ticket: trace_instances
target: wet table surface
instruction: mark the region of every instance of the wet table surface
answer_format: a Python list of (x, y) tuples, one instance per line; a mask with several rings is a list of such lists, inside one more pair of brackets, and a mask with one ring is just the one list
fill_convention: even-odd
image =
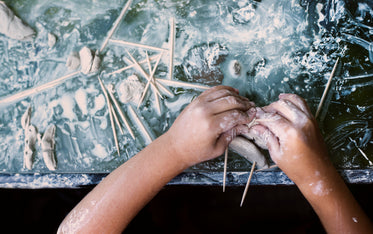
[[(277, 100), (278, 94), (286, 92), (299, 94), (306, 99), (311, 109), (315, 113), (335, 62), (339, 58), (340, 62), (320, 113), (317, 119), (329, 150), (331, 159), (348, 183), (372, 183), (373, 141), (372, 137), (373, 77), (373, 7), (371, 1), (346, 1), (295, 2), (270, 0), (256, 1), (154, 1), (133, 1), (112, 37), (116, 40), (151, 46), (146, 48), (133, 45), (123, 45), (111, 40), (98, 56), (102, 59), (99, 71), (86, 75), (78, 71), (69, 71), (65, 64), (69, 55), (87, 46), (93, 51), (99, 50), (126, 1), (99, 2), (86, 0), (80, 1), (15, 0), (5, 2), (19, 17), (37, 32), (32, 42), (20, 42), (0, 35), (0, 187), (29, 188), (58, 187), (79, 187), (98, 183), (109, 173), (145, 147), (150, 142), (129, 111), (130, 105), (154, 139), (168, 129), (182, 109), (204, 90), (186, 85), (191, 84), (206, 86), (229, 85), (239, 89), (241, 94), (251, 99), (260, 107)], [(172, 79), (184, 83), (167, 86), (171, 94), (160, 101), (161, 110), (159, 114), (153, 93), (148, 93), (138, 110), (137, 103), (126, 101), (124, 87), (134, 73), (143, 84), (147, 82), (139, 71), (133, 68), (112, 74), (128, 65), (126, 49), (139, 61), (146, 59), (146, 53), (155, 58), (164, 50), (154, 76), (165, 79), (170, 76), (170, 67), (174, 68)], [(56, 125), (56, 148), (57, 170), (53, 172), (47, 169), (38, 146), (35, 151), (33, 169), (23, 168), (24, 132), (21, 126), (21, 117), (30, 105), (32, 109), (31, 122), (42, 134), (50, 124)], [(224, 158), (219, 158), (196, 165), (172, 180), (169, 184), (222, 185)], [(100, 77), (105, 85), (113, 84), (120, 105), (128, 118), (136, 139), (124, 128), (124, 135), (118, 132), (120, 157), (117, 153), (104, 96), (96, 77)], [(251, 163), (230, 151), (228, 164), (227, 185), (242, 185), (246, 183)], [(255, 172), (251, 183), (259, 185), (287, 185), (292, 183), (281, 170)], [(43, 85), (75, 72), (74, 76), (62, 83), (48, 89), (5, 103), (1, 101), (20, 93)], [(174, 58), (170, 63), (172, 29), (171, 18), (175, 23)], [(53, 33), (58, 40), (52, 48), (48, 47), (48, 33)], [(237, 61), (241, 68), (239, 74), (232, 73), (232, 64)], [(148, 72), (148, 67), (145, 62), (142, 67)]]

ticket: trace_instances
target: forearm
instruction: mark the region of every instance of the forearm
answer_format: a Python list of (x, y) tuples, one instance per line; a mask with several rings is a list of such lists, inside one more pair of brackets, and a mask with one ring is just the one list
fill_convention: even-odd
[(165, 134), (117, 169), (108, 176), (72, 210), (61, 225), (60, 231), (68, 231), (71, 227), (80, 233), (94, 233), (98, 232), (113, 233), (120, 233), (128, 224), (131, 220), (146, 203), (153, 198), (158, 191), (175, 176), (187, 168), (183, 162), (178, 161), (178, 157), (172, 152), (172, 147), (168, 147), (168, 136)]
[(314, 179), (301, 184), (298, 186), (306, 198), (310, 203), (319, 217), (323, 225), (328, 233), (372, 233), (372, 228), (371, 223), (358, 204), (342, 179), (332, 165), (328, 161), (323, 165), (322, 165), (313, 173)]

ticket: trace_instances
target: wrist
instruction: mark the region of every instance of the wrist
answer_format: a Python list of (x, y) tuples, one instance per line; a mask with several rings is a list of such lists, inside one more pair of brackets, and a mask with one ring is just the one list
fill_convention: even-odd
[(186, 169), (191, 166), (191, 163), (185, 152), (181, 149), (173, 134), (166, 132), (161, 136), (156, 140), (158, 140), (162, 141), (161, 145), (162, 144), (168, 152), (167, 151), (168, 162), (175, 166), (176, 168), (180, 168), (180, 172), (184, 171)]

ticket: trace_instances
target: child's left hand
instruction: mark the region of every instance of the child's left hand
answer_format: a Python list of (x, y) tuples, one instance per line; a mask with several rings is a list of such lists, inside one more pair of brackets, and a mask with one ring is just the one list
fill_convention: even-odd
[(225, 86), (216, 86), (204, 92), (183, 110), (172, 126), (166, 134), (169, 140), (170, 145), (175, 152), (175, 156), (179, 156), (183, 162), (190, 166), (203, 161), (209, 160), (223, 154), (224, 151), (235, 136), (249, 130), (245, 124), (250, 122), (255, 115), (255, 104), (246, 98), (239, 95), (237, 90), (233, 88)]

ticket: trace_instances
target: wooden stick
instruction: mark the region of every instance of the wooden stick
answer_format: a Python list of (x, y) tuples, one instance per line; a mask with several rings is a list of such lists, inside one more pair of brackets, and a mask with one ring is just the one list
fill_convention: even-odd
[(109, 107), (113, 114), (114, 119), (122, 135), (124, 134), (124, 132), (121, 125), (118, 117), (114, 109), (112, 104), (110, 104)]
[(111, 106), (109, 97), (108, 96), (107, 92), (103, 83), (99, 77), (97, 77), (99, 81), (103, 92), (105, 97), (108, 104), (108, 108), (110, 119), (112, 129), (115, 142), (116, 148), (117, 148), (118, 156), (120, 156), (119, 144), (118, 141), (115, 127), (114, 122), (113, 114), (110, 107)]
[[(149, 85), (150, 81), (155, 82), (154, 79), (154, 74), (155, 72), (161, 57), (162, 57), (163, 52), (162, 51), (153, 69), (151, 69), (151, 66), (148, 54), (147, 52), (146, 55), (148, 62), (150, 76), (150, 80), (147, 83), (147, 87), (149, 87)], [(161, 115), (161, 111), (160, 102), (158, 95), (153, 91), (155, 97), (156, 109), (159, 115)], [(145, 96), (145, 93), (143, 93), (143, 96)]]
[(339, 58), (340, 57), (338, 57), (332, 71), (326, 86), (324, 90), (323, 94), (318, 107), (315, 115), (315, 118), (317, 118), (321, 110), (321, 108), (326, 97), (326, 95), (330, 87), (332, 79), (336, 70), (338, 64)]
[(156, 111), (157, 109), (158, 115), (161, 115), (162, 114), (161, 111), (160, 99), (159, 98), (157, 94), (156, 96), (156, 93), (154, 91), (153, 89), (153, 91), (155, 99)]
[[(154, 74), (156, 70), (162, 56), (163, 52), (161, 52), (161, 54), (159, 56), (153, 69), (150, 73), (151, 73), (150, 78), (147, 83), (144, 90), (139, 102), (137, 108), (138, 109), (142, 102), (146, 94), (148, 88), (150, 84), (150, 82), (153, 82), (154, 84)], [(157, 100), (159, 100), (158, 98), (157, 96)], [(149, 62), (150, 64), (150, 61)]]
[[(155, 84), (153, 82), (152, 83), (150, 78), (149, 76), (138, 63), (134, 57), (126, 50), (127, 53), (130, 57), (133, 63), (136, 64), (137, 69), (141, 72), (146, 79), (151, 82), (151, 85), (155, 87), (156, 91), (156, 93), (162, 97), (162, 96)], [(127, 59), (126, 57), (125, 59)], [(128, 60), (127, 62), (129, 62)]]
[(128, 0), (124, 7), (122, 9), (120, 14), (116, 20), (114, 24), (108, 33), (108, 34), (99, 51), (101, 53), (106, 46), (108, 42), (111, 38), (125, 14), (130, 6), (132, 2), (132, 0)]
[(228, 151), (228, 146), (225, 151), (224, 167), (223, 178), (223, 192), (225, 192), (226, 178), (227, 167)]
[(135, 139), (135, 136), (132, 130), (126, 117), (125, 116), (123, 111), (118, 102), (114, 96), (113, 92), (111, 91), (113, 90), (109, 90), (109, 92), (108, 92), (116, 107), (122, 120), (124, 123), (132, 138)]
[(147, 130), (138, 116), (134, 110), (131, 105), (128, 105), (128, 109), (131, 114), (134, 118), (145, 138), (146, 143), (150, 143), (154, 140), (153, 139)]
[(209, 89), (211, 87), (200, 85), (194, 84), (181, 81), (172, 80), (156, 78), (156, 82), (157, 81), (166, 85), (175, 86), (181, 86), (185, 88), (193, 88), (205, 90)]
[(358, 79), (372, 77), (373, 75), (373, 74), (364, 74), (362, 75), (353, 76), (345, 77), (343, 79), (347, 80)]
[(20, 99), (24, 98), (33, 94), (37, 94), (38, 93), (56, 86), (64, 82), (69, 79), (73, 78), (81, 72), (79, 71), (77, 71), (61, 77), (49, 82), (33, 88), (19, 92), (19, 93), (3, 98), (5, 99), (0, 100), (0, 105), (16, 101)]
[(170, 52), (169, 56), (170, 60), (169, 69), (169, 79), (172, 80), (173, 78), (173, 66), (174, 58), (175, 36), (175, 19), (172, 17), (170, 21)]
[[(123, 71), (127, 70), (136, 66), (136, 64), (132, 63), (132, 64), (125, 67), (119, 69), (108, 74), (109, 75), (111, 75), (123, 72)], [(150, 59), (151, 61), (156, 59), (158, 57), (156, 56), (151, 56)], [(140, 65), (147, 62), (147, 60), (143, 60), (137, 63), (141, 64)]]
[(254, 171), (258, 172), (267, 170), (275, 168), (278, 168), (278, 165), (274, 164), (275, 165), (271, 165), (271, 166), (267, 168), (262, 168)]
[(129, 42), (121, 40), (115, 39), (110, 39), (109, 41), (113, 43), (129, 46), (137, 47), (149, 50), (160, 51), (167, 51), (169, 50), (165, 49), (157, 47), (141, 44), (137, 43)]
[[(160, 83), (158, 82), (156, 82), (156, 78), (155, 77), (155, 82), (151, 82), (152, 87), (155, 88), (156, 91), (159, 96), (163, 99), (163, 97), (159, 91), (160, 88), (161, 89), (170, 97), (175, 96), (169, 90)], [(137, 62), (129, 52), (127, 50), (127, 52), (135, 64), (136, 63), (137, 63), (136, 67), (141, 71), (143, 75), (148, 81), (151, 80), (149, 76)], [(124, 58), (129, 64), (130, 62), (127, 58)], [(158, 87), (158, 85), (159, 86), (159, 90)]]
[(373, 165), (372, 161), (370, 161), (366, 154), (362, 151), (360, 147), (358, 147), (358, 146), (355, 140), (354, 140), (350, 137), (349, 136), (350, 141), (354, 143), (355, 146), (366, 160), (367, 160), (370, 166), (371, 166)]
[(254, 169), (256, 165), (256, 161), (254, 161), (252, 166), (251, 169), (249, 177), (247, 182), (246, 185), (241, 201), (240, 206), (241, 208), (242, 206), (247, 193), (248, 188), (250, 184), (251, 179), (253, 174)]

